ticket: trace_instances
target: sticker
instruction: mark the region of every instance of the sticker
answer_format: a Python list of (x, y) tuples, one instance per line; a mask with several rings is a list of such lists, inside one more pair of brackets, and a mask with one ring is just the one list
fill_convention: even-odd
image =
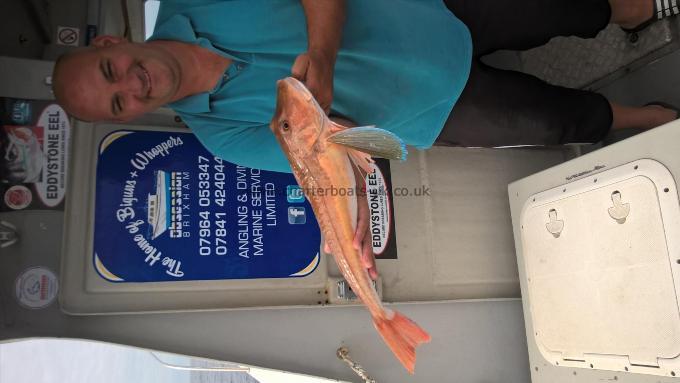
[(17, 279), (15, 285), (15, 290), (18, 301), (22, 306), (32, 309), (38, 309), (47, 307), (54, 301), (58, 293), (58, 281), (56, 275), (48, 269), (43, 267), (34, 267), (23, 272)]
[[(302, 192), (292, 174), (266, 171), (238, 166), (211, 155), (192, 133), (152, 131), (117, 131), (109, 134), (100, 143), (97, 164), (94, 218), (94, 245), (91, 262), (98, 275), (107, 281), (119, 283), (304, 277), (314, 272), (320, 261), (320, 230), (312, 208)], [(396, 245), (389, 174), (389, 161), (376, 161), (380, 170), (366, 180), (370, 192), (382, 190), (379, 202), (372, 213), (376, 235), (374, 246), (381, 250), (380, 259), (396, 259)]]
[(392, 201), (392, 191), (390, 187), (390, 170), (389, 161), (382, 159), (377, 159), (372, 166), (374, 171), (366, 176), (366, 192), (369, 210), (369, 230), (371, 242), (375, 256), (379, 259), (397, 259), (396, 239), (394, 217), (394, 209)]
[(44, 129), (43, 146), (42, 180), (35, 185), (39, 196), (44, 205), (51, 207), (55, 207), (63, 201), (65, 195), (66, 185), (66, 172), (68, 151), (67, 146), (69, 127), (68, 117), (63, 109), (58, 104), (51, 104), (46, 107), (41, 114), (38, 120), (38, 125)]
[(292, 225), (301, 225), (306, 223), (306, 209), (303, 207), (292, 206), (288, 208), (288, 223)]
[(292, 174), (266, 171), (238, 166), (211, 155), (192, 133), (137, 131), (118, 131), (110, 134), (102, 140), (97, 161), (93, 265), (98, 274), (106, 280), (116, 283), (304, 277), (314, 272), (320, 261), (320, 231), (310, 205), (291, 185), (297, 184)]
[[(6, 198), (0, 199), (0, 211), (16, 210), (18, 206), (30, 210), (44, 209), (63, 210), (65, 193), (68, 156), (68, 145), (70, 125), (68, 116), (60, 106), (48, 101), (26, 100), (7, 98), (0, 98), (0, 195)], [(21, 196), (26, 197), (28, 194), (32, 197), (24, 207), (23, 203), (27, 200), (15, 201)], [(14, 199), (13, 203), (8, 201), (10, 197)], [(23, 194), (19, 195), (17, 190), (21, 190)], [(26, 188), (31, 192), (25, 194)], [(18, 189), (15, 185), (23, 186)], [(11, 188), (12, 193), (7, 195)]]
[(305, 197), (302, 188), (301, 188), (297, 185), (287, 185), (287, 201), (290, 203), (302, 203), (305, 201)]
[(11, 187), (5, 192), (4, 199), (6, 206), (13, 210), (20, 210), (25, 208), (31, 203), (32, 199), (32, 194), (30, 190), (26, 187), (22, 185), (16, 185)]
[(80, 30), (79, 28), (65, 27), (59, 26), (57, 32), (57, 44), (61, 45), (72, 46), (78, 46), (79, 40)]
[(11, 112), (11, 123), (18, 125), (25, 125), (29, 124), (32, 116), (32, 108), (30, 102), (25, 100), (17, 100), (12, 103)]

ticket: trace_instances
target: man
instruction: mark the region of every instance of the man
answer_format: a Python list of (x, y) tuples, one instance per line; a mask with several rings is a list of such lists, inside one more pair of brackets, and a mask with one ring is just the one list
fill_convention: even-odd
[[(267, 126), (274, 112), (276, 80), (291, 74), (304, 81), (324, 108), (332, 114), (346, 117), (361, 125), (374, 124), (394, 132), (408, 144), (424, 149), (436, 142), (468, 146), (492, 146), (600, 141), (610, 130), (629, 127), (650, 128), (677, 118), (677, 112), (657, 105), (633, 109), (613, 104), (598, 94), (552, 86), (526, 74), (497, 70), (482, 64), (479, 57), (499, 49), (525, 49), (543, 44), (556, 35), (593, 37), (611, 21), (627, 28), (640, 28), (655, 19), (655, 11), (664, 16), (677, 13), (677, 8), (659, 10), (652, 0), (278, 0), (163, 1), (155, 32), (149, 43), (133, 44), (116, 37), (102, 36), (94, 40), (93, 46), (58, 59), (53, 76), (55, 96), (69, 113), (80, 119), (126, 121), (166, 104), (175, 110), (210, 151), (231, 162), (264, 169), (289, 171), (288, 164)], [(368, 241), (362, 242), (367, 227), (366, 208), (362, 207), (354, 245), (362, 247), (371, 275), (376, 276)]]

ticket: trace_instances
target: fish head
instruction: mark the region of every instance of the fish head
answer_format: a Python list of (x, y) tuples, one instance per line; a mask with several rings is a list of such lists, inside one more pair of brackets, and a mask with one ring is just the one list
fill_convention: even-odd
[(288, 77), (277, 82), (277, 98), (276, 111), (270, 124), (271, 129), (275, 135), (284, 152), (296, 158), (302, 158), (313, 152), (318, 144), (327, 117), (311, 93), (301, 82), (294, 78)]

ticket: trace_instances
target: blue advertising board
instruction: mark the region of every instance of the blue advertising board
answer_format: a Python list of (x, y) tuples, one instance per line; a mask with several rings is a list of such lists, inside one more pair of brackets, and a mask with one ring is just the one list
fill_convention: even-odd
[(320, 231), (310, 205), (301, 193), (292, 174), (263, 171), (234, 165), (211, 155), (191, 133), (141, 131), (117, 131), (106, 136), (100, 144), (97, 167), (93, 264), (100, 276), (110, 282), (156, 282), (165, 281), (304, 277), (313, 272), (319, 263)]

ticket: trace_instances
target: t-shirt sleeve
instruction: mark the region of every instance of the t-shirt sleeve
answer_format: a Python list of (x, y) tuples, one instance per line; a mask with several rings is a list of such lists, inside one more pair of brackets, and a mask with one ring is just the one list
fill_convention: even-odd
[(262, 125), (231, 127), (213, 122), (203, 122), (194, 127), (189, 123), (191, 129), (205, 147), (213, 154), (227, 161), (238, 165), (265, 170), (292, 173), (288, 161), (268, 125)]

